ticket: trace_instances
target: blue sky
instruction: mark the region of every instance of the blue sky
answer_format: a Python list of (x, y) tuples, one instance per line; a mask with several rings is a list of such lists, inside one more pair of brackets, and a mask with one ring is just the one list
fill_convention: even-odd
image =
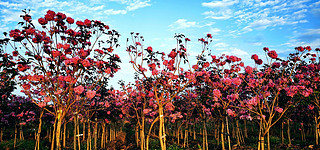
[(320, 0), (273, 0), (269, 1), (261, 0), (83, 0), (79, 1), (71, 0), (66, 1), (58, 0), (0, 0), (0, 32), (8, 31), (11, 29), (16, 28), (22, 9), (31, 9), (31, 14), (34, 20), (43, 16), (48, 9), (58, 12), (62, 12), (78, 20), (89, 19), (93, 19), (100, 20), (110, 25), (110, 27), (119, 31), (121, 35), (121, 47), (117, 50), (123, 62), (122, 69), (115, 80), (121, 79), (125, 79), (133, 81), (132, 75), (132, 71), (127, 71), (131, 64), (128, 64), (128, 55), (125, 51), (125, 42), (132, 31), (141, 33), (145, 39), (145, 46), (152, 46), (154, 49), (167, 52), (176, 46), (173, 37), (175, 33), (183, 33), (192, 40), (187, 48), (190, 55), (190, 59), (201, 51), (201, 46), (197, 39), (203, 37), (208, 33), (213, 34), (214, 41), (211, 45), (212, 52), (217, 55), (224, 53), (238, 56), (244, 59), (246, 65), (253, 64), (249, 57), (255, 53), (263, 57), (262, 47), (266, 47), (277, 50), (280, 56), (285, 57), (288, 53), (293, 52), (294, 47), (299, 46), (305, 46), (309, 45), (313, 48), (320, 47)]

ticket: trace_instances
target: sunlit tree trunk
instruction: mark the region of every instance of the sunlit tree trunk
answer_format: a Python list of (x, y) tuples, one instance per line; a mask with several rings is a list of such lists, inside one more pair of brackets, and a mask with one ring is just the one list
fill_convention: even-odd
[(56, 150), (61, 150), (61, 145), (60, 141), (61, 129), (63, 118), (62, 110), (60, 110), (59, 112), (58, 110), (57, 121), (56, 131), (55, 134), (56, 134), (55, 136), (56, 138), (55, 137), (56, 141)]
[(318, 118), (315, 114), (314, 120), (315, 118), (315, 139), (316, 137), (315, 142), (317, 146), (319, 143), (319, 139), (318, 141), (319, 137), (319, 129)]
[(161, 148), (161, 150), (166, 150), (166, 139), (165, 135), (166, 136), (164, 123), (164, 119), (163, 106), (161, 105), (159, 105), (159, 136)]
[(224, 137), (224, 131), (225, 133), (224, 128), (225, 125), (224, 124), (224, 119), (222, 119), (221, 124), (221, 135), (220, 133), (221, 140), (222, 150), (225, 150)]
[(40, 138), (41, 132), (42, 122), (42, 118), (44, 111), (45, 110), (41, 110), (41, 113), (39, 119), (39, 123), (38, 130), (36, 138), (35, 150), (40, 150), (39, 145), (40, 147)]

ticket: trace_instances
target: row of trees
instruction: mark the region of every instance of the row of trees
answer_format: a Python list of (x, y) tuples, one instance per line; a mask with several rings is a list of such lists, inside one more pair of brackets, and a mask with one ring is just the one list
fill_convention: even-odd
[[(234, 132), (237, 136), (237, 144), (240, 145), (243, 140), (239, 126), (248, 122), (257, 122), (259, 131), (258, 149), (264, 150), (265, 142), (270, 150), (270, 131), (275, 125), (283, 123), (283, 118), (287, 118), (296, 113), (297, 109), (308, 105), (308, 109), (314, 111), (313, 115), (316, 128), (316, 144), (318, 144), (320, 107), (319, 98), (319, 49), (313, 50), (309, 47), (297, 47), (294, 52), (286, 58), (279, 58), (277, 52), (264, 47), (266, 55), (265, 62), (254, 54), (251, 58), (256, 63), (254, 67), (245, 65), (239, 57), (226, 55), (218, 56), (210, 54), (209, 47), (212, 40), (211, 34), (198, 40), (201, 44), (201, 52), (197, 57), (196, 64), (190, 64), (188, 59), (187, 44), (190, 40), (181, 34), (176, 34), (177, 47), (171, 50), (169, 54), (154, 50), (151, 46), (144, 48), (144, 38), (137, 33), (132, 33), (132, 42), (128, 42), (126, 50), (130, 57), (130, 62), (136, 73), (135, 82), (129, 83), (120, 80), (121, 89), (111, 89), (107, 87), (108, 80), (119, 70), (120, 57), (112, 52), (119, 46), (118, 41), (119, 34), (100, 21), (92, 20), (76, 21), (62, 13), (56, 13), (50, 10), (43, 17), (37, 20), (43, 29), (36, 29), (28, 12), (24, 9), (23, 22), (19, 22), (23, 28), (9, 31), (9, 36), (1, 40), (1, 114), (2, 120), (1, 129), (11, 123), (15, 126), (17, 136), (17, 126), (22, 132), (22, 126), (28, 124), (38, 125), (35, 135), (36, 143), (35, 149), (39, 149), (42, 129), (44, 125), (52, 126), (46, 137), (50, 137), (51, 149), (60, 149), (66, 145), (66, 133), (72, 128), (74, 149), (80, 149), (81, 145), (86, 140), (87, 149), (91, 149), (91, 142), (97, 150), (97, 142), (99, 137), (102, 148), (106, 148), (105, 142), (114, 140), (121, 130), (118, 125), (130, 124), (135, 130), (135, 142), (142, 150), (149, 149), (150, 138), (159, 138), (161, 150), (166, 150), (168, 138), (175, 138), (178, 145), (183, 138), (183, 147), (187, 147), (189, 134), (193, 134), (194, 140), (197, 135), (196, 130), (201, 129), (202, 140), (201, 149), (209, 149), (208, 140), (208, 127), (215, 127), (214, 136), (221, 144), (221, 148), (225, 149), (225, 142), (231, 150), (230, 129), (230, 118), (237, 127)], [(27, 98), (11, 95), (16, 83), (20, 85)], [(288, 128), (291, 122), (287, 119)], [(24, 135), (20, 133), (20, 140)]]

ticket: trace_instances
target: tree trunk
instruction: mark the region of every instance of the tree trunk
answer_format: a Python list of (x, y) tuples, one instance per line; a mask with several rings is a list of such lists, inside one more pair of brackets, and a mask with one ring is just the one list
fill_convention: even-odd
[(86, 123), (83, 119), (83, 137), (82, 141), (85, 141), (86, 135)]
[(3, 140), (3, 128), (1, 126), (0, 135), (0, 142), (4, 141)]
[(315, 115), (314, 119), (315, 117), (315, 139), (316, 137), (315, 142), (317, 146), (319, 143), (319, 130), (318, 117)]
[(184, 141), (183, 148), (185, 148), (187, 144), (188, 138), (188, 134), (189, 136), (188, 131), (188, 122), (187, 120), (186, 124), (184, 137)]
[(224, 128), (225, 125), (224, 124), (224, 119), (222, 119), (221, 124), (221, 135), (220, 136), (221, 138), (222, 150), (225, 150), (224, 137), (224, 131), (225, 133)]
[(227, 132), (228, 144), (228, 149), (231, 150), (231, 146), (230, 135), (228, 121), (228, 116), (226, 116), (226, 128)]
[(17, 129), (15, 124), (15, 130), (14, 143), (14, 150), (16, 146), (17, 136)]
[(160, 142), (161, 150), (166, 150), (166, 138), (164, 119), (163, 106), (161, 105), (159, 105), (159, 138)]
[(41, 110), (41, 113), (39, 119), (39, 123), (38, 130), (36, 138), (35, 150), (40, 150), (39, 145), (40, 147), (40, 138), (41, 132), (42, 122), (42, 118), (44, 111), (45, 110)]
[(74, 150), (77, 150), (77, 139), (76, 141), (77, 135), (77, 130), (76, 132), (77, 128), (76, 130), (77, 122), (76, 115), (78, 114), (75, 114), (73, 119), (74, 121), (74, 125), (73, 136), (74, 134), (73, 139), (73, 144)]
[(287, 132), (289, 144), (291, 147), (291, 142), (290, 129), (290, 121), (291, 120), (287, 119)]
[(68, 123), (64, 123), (63, 130), (63, 148), (67, 147), (66, 146), (66, 135), (67, 137), (66, 132), (66, 124)]
[(244, 134), (245, 138), (248, 138), (247, 129), (247, 123), (245, 119), (244, 122)]
[(144, 117), (143, 115), (141, 119), (140, 134), (140, 149), (143, 150), (145, 149), (145, 122)]
[(97, 118), (95, 119), (96, 123), (95, 121), (94, 134), (94, 150), (97, 150), (97, 142), (98, 134), (97, 129), (98, 131), (98, 125)]
[(63, 119), (62, 115), (62, 111), (58, 112), (58, 117), (56, 129), (55, 135), (56, 133), (55, 138), (56, 136), (55, 140), (56, 138), (56, 150), (61, 150), (60, 136), (61, 134), (61, 127)]
[(105, 141), (105, 124), (103, 121), (101, 125), (102, 129), (101, 142), (101, 149), (103, 149), (105, 144), (104, 139)]
[(241, 137), (240, 133), (239, 120), (236, 120), (236, 135), (237, 141), (237, 145), (240, 146), (240, 135)]

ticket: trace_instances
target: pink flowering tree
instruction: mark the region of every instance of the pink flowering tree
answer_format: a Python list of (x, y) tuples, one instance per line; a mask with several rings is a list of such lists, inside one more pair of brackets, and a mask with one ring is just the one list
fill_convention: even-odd
[[(202, 76), (198, 78), (197, 82), (195, 86), (198, 92), (198, 94), (201, 98), (200, 99), (204, 114), (210, 116), (217, 118), (221, 123), (221, 129), (220, 133), (221, 139), (222, 149), (225, 149), (224, 140), (224, 136), (229, 134), (228, 117), (237, 117), (237, 114), (232, 106), (239, 100), (239, 95), (242, 91), (241, 84), (242, 86), (242, 80), (239, 76), (239, 71), (241, 70), (241, 66), (243, 66), (243, 62), (241, 62), (241, 58), (235, 56), (223, 55), (219, 57), (214, 55), (210, 55), (212, 60), (211, 62), (205, 61), (199, 62), (199, 70), (203, 69), (207, 71), (202, 71)], [(228, 136), (228, 143), (230, 149), (231, 145), (230, 137)]]
[[(238, 108), (242, 108), (250, 112), (251, 116), (259, 120), (260, 129), (259, 138), (259, 142), (258, 149), (264, 150), (264, 137), (267, 136), (268, 145), (268, 149), (270, 149), (269, 134), (270, 128), (274, 126), (282, 117), (290, 107), (296, 104), (301, 100), (296, 97), (307, 97), (313, 92), (312, 88), (309, 88), (300, 84), (300, 82), (295, 79), (294, 73), (300, 74), (296, 72), (297, 66), (301, 63), (301, 59), (305, 58), (305, 52), (311, 50), (311, 48), (300, 50), (295, 53), (290, 55), (287, 60), (280, 59), (276, 51), (263, 48), (267, 56), (267, 61), (262, 68), (263, 69), (258, 70), (258, 68), (253, 68), (249, 66), (244, 67), (245, 71), (245, 74), (240, 75), (246, 85), (246, 87), (240, 96), (243, 98), (236, 107)], [(257, 55), (253, 55), (252, 58), (257, 65), (262, 64), (261, 60), (259, 59)]]
[[(181, 67), (183, 63), (188, 63), (187, 47), (187, 43), (191, 39), (186, 38), (181, 34), (177, 34), (175, 37), (177, 41), (177, 47), (174, 49), (167, 55), (163, 52), (156, 51), (151, 47), (144, 48), (143, 37), (136, 34), (132, 33), (132, 38), (133, 44), (126, 47), (130, 57), (130, 63), (132, 64), (133, 68), (143, 79), (147, 81), (147, 84), (151, 86), (153, 90), (155, 99), (155, 103), (157, 106), (158, 114), (158, 118), (153, 121), (159, 121), (159, 137), (161, 149), (164, 150), (166, 149), (165, 126), (165, 117), (164, 110), (166, 105), (172, 105), (172, 100), (192, 82), (195, 82), (195, 76), (197, 76), (190, 67), (187, 71)], [(202, 55), (206, 49), (212, 37), (209, 33), (206, 38), (198, 39), (203, 43)]]
[(314, 114), (314, 119), (316, 127), (316, 138), (315, 142), (317, 146), (320, 143), (318, 142), (320, 131), (320, 124), (319, 120), (320, 112), (320, 100), (319, 102), (320, 96), (319, 92), (320, 84), (320, 66), (319, 53), (320, 49), (316, 48), (314, 51), (310, 51), (311, 47), (304, 47), (301, 46), (294, 48), (298, 51), (303, 51), (307, 50), (308, 52), (305, 57), (297, 67), (296, 71), (294, 75), (295, 79), (295, 81), (299, 83), (299, 85), (313, 90), (312, 94), (308, 97), (304, 98), (305, 102), (309, 105), (307, 107), (310, 111), (314, 111), (316, 113), (312, 113), (310, 114)]
[[(66, 115), (75, 103), (81, 101), (89, 102), (94, 98), (99, 87), (115, 73), (119, 68), (118, 64), (120, 60), (118, 55), (112, 53), (114, 49), (119, 45), (117, 43), (119, 35), (115, 30), (110, 30), (108, 26), (101, 22), (96, 20), (75, 21), (71, 18), (62, 13), (55, 13), (54, 11), (48, 10), (44, 17), (37, 20), (42, 27), (41, 29), (36, 29), (28, 12), (24, 11), (25, 14), (21, 16), (23, 20), (21, 29), (17, 29), (9, 31), (10, 41), (10, 47), (12, 48), (20, 75), (19, 76), (22, 92), (26, 94), (38, 107), (43, 107), (52, 102), (54, 110), (51, 111), (45, 108), (47, 111), (55, 116), (54, 128), (55, 132), (54, 136), (55, 142), (51, 148), (61, 149), (60, 138), (61, 126)], [(89, 78), (91, 78), (90, 84), (84, 81)]]

